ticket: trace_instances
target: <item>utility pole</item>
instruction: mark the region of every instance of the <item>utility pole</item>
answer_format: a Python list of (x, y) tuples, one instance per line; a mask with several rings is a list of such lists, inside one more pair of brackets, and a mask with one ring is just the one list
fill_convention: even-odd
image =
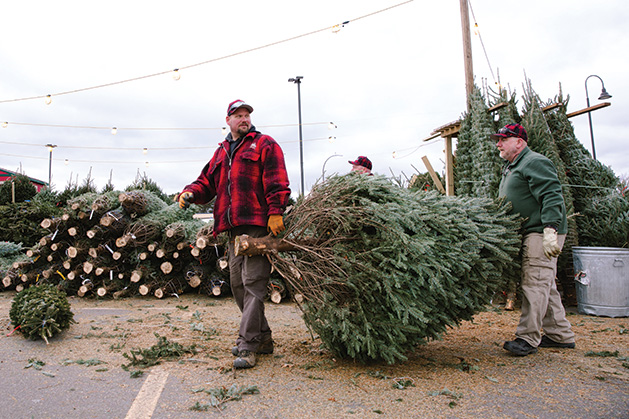
[(470, 109), (470, 96), (473, 91), (474, 82), (473, 71), (472, 52), (470, 31), (470, 27), (468, 5), (468, 0), (460, 0), (461, 19), (463, 43), (465, 75), (466, 97), (467, 108)]
[(295, 76), (297, 77), (288, 79), (288, 82), (292, 82), (297, 84), (298, 96), (298, 107), (299, 129), (299, 139), (300, 159), (301, 181), (301, 195), (305, 195), (304, 182), (303, 156), (303, 149), (302, 128), (301, 105), (300, 87), (303, 76)]

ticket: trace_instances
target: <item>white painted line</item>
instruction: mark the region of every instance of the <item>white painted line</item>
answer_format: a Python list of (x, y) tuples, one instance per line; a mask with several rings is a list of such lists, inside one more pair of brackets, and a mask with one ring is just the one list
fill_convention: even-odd
[(168, 372), (160, 369), (156, 369), (147, 377), (143, 385), (135, 399), (125, 418), (126, 419), (150, 419), (154, 411), (160, 396), (165, 386), (168, 376)]

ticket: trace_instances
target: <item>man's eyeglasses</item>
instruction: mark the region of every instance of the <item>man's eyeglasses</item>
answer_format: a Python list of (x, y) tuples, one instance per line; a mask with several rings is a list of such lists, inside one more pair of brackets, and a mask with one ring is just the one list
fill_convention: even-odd
[(513, 131), (505, 127), (499, 129), (498, 134), (504, 134), (502, 135), (510, 134), (515, 137), (521, 138), (520, 135), (521, 134), (516, 133)]

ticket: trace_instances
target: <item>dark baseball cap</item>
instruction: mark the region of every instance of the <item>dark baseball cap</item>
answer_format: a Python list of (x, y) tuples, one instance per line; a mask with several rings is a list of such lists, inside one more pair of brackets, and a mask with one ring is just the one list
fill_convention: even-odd
[(227, 116), (230, 116), (240, 108), (243, 107), (249, 111), (250, 113), (253, 112), (253, 108), (242, 100), (239, 99), (232, 102), (228, 105), (227, 112)]
[(370, 170), (372, 169), (372, 164), (370, 160), (366, 157), (364, 156), (360, 156), (354, 161), (349, 161), (347, 162), (353, 165), (356, 165), (364, 167)]
[(502, 138), (506, 138), (515, 137), (520, 138), (527, 142), (528, 142), (527, 132), (522, 125), (516, 124), (506, 124), (503, 128), (499, 129), (497, 133), (490, 135), (492, 139)]

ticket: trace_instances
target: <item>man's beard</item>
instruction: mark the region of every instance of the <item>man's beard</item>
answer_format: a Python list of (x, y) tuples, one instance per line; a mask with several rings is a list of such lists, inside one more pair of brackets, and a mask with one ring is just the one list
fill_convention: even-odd
[(245, 135), (249, 132), (250, 126), (248, 125), (242, 125), (237, 127), (237, 133), (241, 136)]

